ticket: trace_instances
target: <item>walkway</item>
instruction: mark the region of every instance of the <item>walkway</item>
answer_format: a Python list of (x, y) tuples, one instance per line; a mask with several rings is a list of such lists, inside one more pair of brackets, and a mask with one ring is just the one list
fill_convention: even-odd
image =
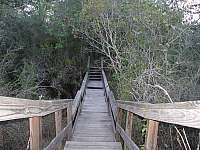
[(101, 71), (96, 68), (91, 68), (89, 75), (89, 81), (87, 85), (86, 94), (84, 98), (84, 104), (83, 102), (82, 110), (78, 118), (73, 135), (71, 141), (67, 141), (65, 146), (65, 150), (87, 150), (122, 150), (121, 145), (120, 143), (115, 141), (115, 137), (113, 131), (112, 125), (105, 100), (104, 93), (103, 84)]

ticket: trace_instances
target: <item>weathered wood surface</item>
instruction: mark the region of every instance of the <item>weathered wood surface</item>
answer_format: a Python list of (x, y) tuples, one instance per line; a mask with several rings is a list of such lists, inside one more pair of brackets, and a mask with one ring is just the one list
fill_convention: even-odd
[(78, 118), (76, 127), (75, 128), (72, 140), (74, 141), (83, 142), (90, 142), (88, 141), (97, 142), (111, 142), (115, 141), (114, 135), (112, 130), (111, 119), (108, 113), (104, 95), (103, 96), (104, 90), (98, 89), (87, 89), (86, 91), (85, 100), (83, 104), (81, 112)]
[(66, 145), (64, 149), (65, 150), (122, 150), (121, 145), (119, 142), (80, 142), (68, 141), (66, 144)]
[(130, 150), (139, 150), (138, 146), (133, 142), (133, 141), (127, 134), (121, 126), (117, 123), (116, 128), (123, 140), (127, 146)]
[[(127, 112), (126, 122), (126, 126), (125, 130), (127, 134), (131, 139), (132, 136), (133, 122), (133, 113), (129, 112)], [(124, 144), (124, 150), (128, 150), (128, 148), (126, 144)]]
[(46, 150), (55, 150), (62, 144), (63, 140), (67, 135), (68, 137), (68, 133), (70, 132), (72, 124), (72, 122), (69, 122), (71, 123), (67, 123), (69, 124), (56, 136), (46, 148), (43, 149)]
[[(60, 135), (59, 134), (62, 130), (62, 110), (55, 112), (55, 122), (56, 132), (56, 136)], [(58, 146), (57, 150), (61, 150), (62, 146), (61, 142)]]
[(120, 107), (122, 109), (129, 111), (142, 117), (147, 119), (154, 120), (161, 122), (169, 123), (174, 124), (190, 127), (195, 128), (200, 128), (200, 115), (199, 117), (200, 109), (200, 101), (196, 101), (178, 102), (172, 104), (170, 103), (157, 104), (139, 103), (129, 102), (121, 101), (117, 101), (118, 103), (118, 107)]
[(147, 134), (145, 144), (145, 150), (156, 150), (157, 142), (157, 138), (158, 130), (159, 122), (154, 121), (152, 120), (148, 120)]
[(7, 97), (0, 97), (0, 121), (4, 121), (18, 119), (36, 117), (42, 117), (60, 110), (67, 108), (68, 105), (66, 104), (71, 103), (74, 101), (72, 99), (60, 100), (54, 100), (50, 101), (44, 100), (31, 100), (15, 98)]
[(30, 149), (33, 150), (40, 150), (42, 147), (42, 133), (41, 122), (41, 118), (39, 117), (34, 117), (29, 119), (30, 131)]
[[(74, 129), (74, 131), (71, 142), (67, 141), (65, 146), (65, 150), (76, 150), (85, 149), (102, 150), (100, 149), (109, 150), (115, 149), (118, 150), (122, 150), (121, 144), (116, 142), (115, 141), (115, 137), (112, 128), (111, 118), (108, 113), (107, 104), (105, 100), (103, 85), (102, 79), (99, 79), (99, 81), (89, 80), (87, 83), (87, 88), (83, 99), (84, 99), (83, 103), (81, 108), (82, 108), (79, 116), (76, 122)], [(92, 72), (89, 79), (93, 79), (92, 75), (93, 76), (97, 77)], [(98, 68), (94, 68), (91, 70), (95, 70), (95, 74), (96, 74), (97, 70), (96, 69)]]

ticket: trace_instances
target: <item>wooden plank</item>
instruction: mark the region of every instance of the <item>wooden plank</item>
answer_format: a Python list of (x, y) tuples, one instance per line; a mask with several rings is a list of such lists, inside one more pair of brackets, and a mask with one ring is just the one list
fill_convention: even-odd
[(41, 150), (42, 138), (42, 132), (40, 117), (32, 117), (34, 118), (29, 118), (30, 130), (30, 150)]
[(81, 142), (67, 141), (65, 146), (65, 150), (73, 149), (77, 149), (82, 150), (82, 149), (87, 150), (97, 150), (95, 149), (102, 150), (106, 150), (104, 149), (113, 150), (122, 150), (121, 145), (120, 143), (116, 142)]
[(200, 133), (199, 131), (198, 141), (197, 150), (200, 150)]
[(72, 110), (73, 118), (73, 119), (77, 116), (75, 116), (77, 111), (78, 111), (81, 101), (81, 91), (78, 91), (75, 97)]
[(87, 82), (88, 82), (88, 74), (90, 73), (86, 72), (85, 76), (82, 82), (81, 89), (80, 87), (81, 97), (83, 97), (84, 96)]
[(118, 107), (120, 107), (122, 109), (129, 111), (142, 117), (151, 120), (155, 120), (155, 121), (168, 123), (180, 125), (189, 127), (198, 128), (199, 130), (200, 126), (200, 115), (199, 117), (200, 109), (200, 101), (176, 102), (178, 103), (168, 104), (155, 104), (141, 103), (127, 102), (117, 101), (118, 103)]
[(120, 135), (127, 146), (130, 150), (139, 150), (138, 146), (137, 146), (127, 134), (119, 124), (117, 123), (116, 127), (117, 131)]
[[(55, 123), (56, 131), (56, 135), (57, 137), (62, 130), (62, 110), (60, 111), (55, 112)], [(57, 150), (61, 150), (62, 148), (62, 144), (61, 142), (58, 146)]]
[[(117, 113), (117, 123), (115, 124), (118, 124), (120, 126), (122, 122), (123, 114), (123, 113), (122, 109), (118, 108)], [(118, 131), (117, 134), (114, 136), (116, 136), (116, 140), (120, 142), (120, 134)], [(117, 129), (117, 126), (116, 127)]]
[(157, 138), (158, 130), (159, 122), (153, 121), (154, 120), (149, 120), (148, 123), (147, 134), (145, 144), (145, 150), (156, 150), (157, 142)]
[[(125, 130), (127, 134), (130, 138), (130, 140), (132, 136), (133, 122), (133, 113), (129, 112), (127, 112), (126, 123), (126, 129)], [(124, 150), (128, 150), (128, 147), (125, 143), (124, 146)]]
[[(107, 105), (106, 104), (104, 95), (103, 90), (99, 89), (87, 89), (86, 95), (84, 97), (84, 103), (83, 103), (81, 112), (77, 120), (77, 124), (74, 128), (74, 133), (72, 139), (73, 141), (84, 142), (103, 142), (101, 141), (107, 142), (111, 142), (115, 141), (115, 138), (113, 132), (111, 123), (111, 119), (108, 113)], [(90, 81), (90, 83), (92, 83), (93, 84), (94, 83)], [(94, 82), (98, 84), (95, 80)]]
[(18, 119), (36, 117), (42, 117), (60, 110), (67, 108), (67, 104), (70, 103), (74, 102), (73, 101), (72, 99), (62, 100), (47, 101), (35, 100), (30, 100), (14, 98), (4, 97), (0, 97), (0, 121), (4, 121)]
[(56, 136), (46, 148), (43, 149), (46, 150), (53, 150), (57, 149), (62, 142), (65, 137), (66, 137), (69, 132), (71, 132), (71, 130), (72, 122), (68, 123), (66, 127)]
[[(70, 103), (68, 103), (67, 112), (67, 122), (69, 125), (72, 121), (72, 116), (73, 118), (72, 113), (72, 104)], [(72, 123), (69, 127), (68, 133), (68, 137), (67, 137), (69, 141), (72, 135)]]

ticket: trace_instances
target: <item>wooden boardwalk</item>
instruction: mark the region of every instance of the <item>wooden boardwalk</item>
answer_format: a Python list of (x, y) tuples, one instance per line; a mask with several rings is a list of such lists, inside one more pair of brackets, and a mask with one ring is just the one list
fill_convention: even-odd
[[(30, 145), (29, 143), (30, 150), (59, 150), (63, 149), (68, 150), (122, 150), (122, 145), (118, 141), (122, 141), (124, 150), (139, 150), (139, 148), (132, 139), (132, 135), (134, 126), (134, 115), (147, 119), (147, 126), (146, 137), (144, 145), (145, 150), (154, 150), (158, 149), (157, 143), (159, 128), (159, 122), (193, 128), (200, 129), (200, 117), (199, 115), (200, 101), (175, 102), (173, 103), (161, 103), (155, 104), (125, 101), (116, 100), (112, 91), (110, 90), (106, 75), (103, 69), (103, 64), (101, 64), (101, 69), (95, 68), (91, 68), (89, 72), (86, 72), (85, 76), (82, 82), (80, 90), (78, 90), (74, 99), (46, 100), (42, 100), (38, 101), (34, 100), (0, 96), (0, 122), (2, 123), (8, 121), (14, 122), (14, 120), (29, 119)], [(44, 140), (42, 134), (47, 130), (42, 131), (43, 116), (44, 117), (48, 115), (54, 115), (51, 117), (55, 117), (55, 136), (48, 145), (43, 146)], [(200, 142), (194, 143), (192, 149), (200, 149)], [(199, 137), (195, 137), (200, 139), (200, 133)]]
[(122, 148), (120, 143), (115, 141), (115, 138), (111, 121), (111, 117), (109, 115), (107, 105), (105, 101), (105, 98), (104, 93), (105, 89), (103, 89), (103, 84), (101, 72), (97, 70), (91, 70), (89, 76), (89, 81), (87, 85), (86, 93), (80, 115), (79, 116), (76, 123), (73, 135), (71, 141), (67, 141), (65, 146), (65, 150), (87, 150), (85, 149), (92, 150), (121, 150)]

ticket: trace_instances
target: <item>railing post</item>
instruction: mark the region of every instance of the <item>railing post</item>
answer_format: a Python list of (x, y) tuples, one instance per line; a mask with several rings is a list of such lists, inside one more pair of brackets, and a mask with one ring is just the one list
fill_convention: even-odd
[[(119, 123), (117, 124), (121, 125), (123, 114), (123, 110), (118, 107), (117, 110), (117, 122), (115, 123)], [(121, 137), (120, 139), (120, 135), (117, 130), (116, 140), (119, 141), (120, 141)]]
[(101, 69), (103, 69), (103, 57), (101, 57)]
[(90, 56), (88, 56), (87, 69), (87, 71), (89, 71), (90, 65)]
[(42, 133), (41, 122), (41, 118), (39, 117), (32, 117), (34, 118), (29, 118), (30, 132), (30, 150), (41, 150), (42, 148)]
[(159, 122), (151, 120), (148, 120), (147, 134), (145, 144), (145, 150), (156, 150), (157, 142), (157, 136), (158, 132)]
[(70, 102), (69, 104), (68, 102), (67, 113), (67, 124), (71, 124), (69, 128), (68, 135), (68, 139), (69, 141), (72, 135), (72, 102)]
[[(55, 122), (56, 132), (56, 136), (61, 132), (62, 128), (62, 110), (55, 112)], [(58, 146), (57, 150), (61, 150), (62, 146), (61, 144), (59, 145)]]
[[(132, 136), (133, 122), (133, 113), (132, 113), (128, 111), (127, 110), (126, 124), (126, 129), (125, 130), (127, 134), (131, 139)], [(128, 150), (128, 148), (126, 144), (124, 144), (124, 150)]]
[(199, 135), (198, 139), (199, 137), (198, 141), (199, 141), (197, 146), (197, 150), (200, 150), (200, 133), (199, 131)]

